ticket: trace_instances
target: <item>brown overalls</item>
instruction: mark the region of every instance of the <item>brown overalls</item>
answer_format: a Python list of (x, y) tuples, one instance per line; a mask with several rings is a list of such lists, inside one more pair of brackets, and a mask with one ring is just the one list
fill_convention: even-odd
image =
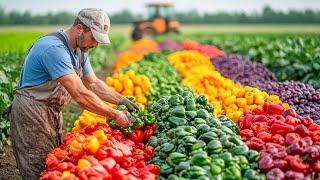
[[(70, 101), (71, 97), (65, 88), (56, 80), (50, 80), (37, 86), (18, 89), (16, 91), (12, 105), (12, 111), (11, 130), (13, 146), (13, 151), (21, 174), (24, 179), (39, 179), (40, 173), (44, 168), (46, 155), (52, 150), (62, 143), (62, 125), (63, 119), (60, 110)], [(76, 53), (79, 67), (74, 67), (77, 74), (81, 79), (82, 76), (82, 70), (83, 54), (78, 48)], [(66, 39), (64, 43), (69, 50), (69, 53), (73, 53), (70, 48), (70, 44), (66, 44)], [(61, 35), (59, 38), (61, 41)]]

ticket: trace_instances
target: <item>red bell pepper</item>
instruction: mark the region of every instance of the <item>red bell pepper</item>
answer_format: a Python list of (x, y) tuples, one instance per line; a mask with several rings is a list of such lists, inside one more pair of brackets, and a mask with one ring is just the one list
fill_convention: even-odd
[(265, 142), (269, 142), (271, 140), (272, 136), (270, 133), (265, 132), (262, 132), (258, 133), (256, 137), (260, 139)]
[(240, 131), (240, 136), (246, 141), (250, 139), (250, 138), (254, 136), (253, 131), (250, 129), (244, 129)]
[(302, 137), (309, 136), (309, 132), (308, 128), (304, 125), (302, 124), (297, 125), (294, 129), (294, 132), (298, 134)]
[(138, 130), (135, 130), (127, 137), (136, 143), (140, 143), (143, 142), (144, 136), (144, 132), (143, 134), (142, 130), (136, 129)]
[(295, 133), (288, 133), (285, 138), (285, 142), (287, 146), (288, 145), (296, 141), (301, 139), (301, 136), (299, 134)]
[(275, 120), (273, 124), (271, 126), (271, 130), (272, 134), (279, 134), (284, 135), (293, 131), (294, 129), (295, 128), (291, 125), (290, 125), (278, 120)]
[(279, 134), (276, 134), (272, 136), (271, 141), (272, 142), (280, 145), (284, 145), (285, 141), (285, 140), (283, 136)]

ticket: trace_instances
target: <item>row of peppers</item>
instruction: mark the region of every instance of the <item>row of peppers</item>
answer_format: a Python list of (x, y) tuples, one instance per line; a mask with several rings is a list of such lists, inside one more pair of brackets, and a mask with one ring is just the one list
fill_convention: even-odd
[[(143, 79), (151, 83), (151, 92), (144, 91), (146, 97), (152, 100), (142, 113), (131, 113), (138, 121), (132, 129), (128, 130), (124, 129), (114, 130), (118, 133), (122, 133), (123, 142), (130, 142), (132, 153), (138, 146), (140, 150), (144, 148), (150, 152), (156, 147), (156, 152), (153, 161), (155, 165), (146, 163), (153, 155), (146, 156), (141, 162), (144, 166), (134, 166), (138, 160), (132, 160), (134, 172), (122, 170), (126, 168), (121, 166), (121, 161), (115, 160), (118, 170), (124, 174), (109, 174), (109, 178), (132, 178), (151, 179), (156, 176), (160, 167), (160, 178), (169, 179), (202, 177), (204, 179), (220, 178), (239, 179), (243, 178), (252, 179), (264, 179), (264, 175), (258, 172), (267, 173), (267, 177), (271, 178), (273, 174), (277, 174), (279, 167), (269, 165), (269, 169), (263, 168), (266, 161), (257, 151), (269, 153), (270, 143), (257, 150), (253, 145), (256, 139), (264, 138), (263, 134), (248, 133), (251, 137), (244, 137), (244, 126), (240, 125), (248, 113), (252, 113), (262, 109), (262, 113), (268, 113), (260, 106), (268, 102), (275, 102), (271, 104), (287, 112), (289, 107), (285, 104), (279, 105), (281, 102), (277, 96), (270, 96), (266, 93), (254, 88), (241, 86), (221, 76), (214, 68), (206, 56), (202, 57), (200, 53), (193, 51), (181, 51), (168, 56), (169, 61), (183, 77), (183, 84), (189, 86), (199, 94), (204, 94), (205, 96), (196, 97), (192, 91), (182, 91), (189, 88), (181, 84), (181, 79), (169, 63), (160, 61), (161, 67), (157, 70), (158, 59), (163, 59), (164, 52), (148, 55), (140, 61), (123, 68), (119, 71), (133, 78), (134, 71), (149, 76)], [(93, 169), (95, 163), (89, 158), (96, 158), (95, 154), (86, 150), (90, 140), (79, 142), (85, 153), (80, 156), (82, 160), (68, 162), (71, 158), (58, 159), (59, 163), (63, 162), (78, 164), (75, 169), (60, 171), (46, 167), (43, 178), (50, 175), (54, 172), (63, 177), (73, 179), (85, 179), (94, 174), (90, 172), (86, 177), (81, 168), (81, 162), (89, 162), (85, 169)], [(237, 133), (238, 129), (236, 125), (225, 116), (217, 117), (211, 114), (213, 112), (219, 115), (226, 115), (234, 121), (238, 122), (242, 130), (240, 134), (247, 144), (243, 143)], [(80, 126), (76, 124), (74, 139), (80, 136), (78, 132), (95, 125)], [(282, 171), (289, 170), (280, 177), (293, 177), (292, 166), (286, 166)], [(156, 129), (155, 120), (159, 126), (154, 136), (152, 136), (147, 147), (142, 143), (146, 143)], [(146, 176), (135, 172), (139, 172), (148, 165)], [(315, 170), (307, 168), (306, 175), (314, 175)], [(152, 92), (152, 88), (158, 90), (162, 86), (167, 90), (159, 92)], [(110, 133), (110, 141), (114, 140), (115, 134)], [(107, 121), (113, 128), (118, 129), (111, 121)], [(169, 73), (169, 81), (162, 76)], [(265, 128), (265, 133), (270, 133), (270, 129)], [(134, 96), (140, 94), (132, 90)], [(105, 145), (101, 142), (98, 149)], [(209, 102), (213, 104), (215, 108), (207, 102), (207, 97)], [(100, 126), (110, 126), (99, 123)], [(139, 85), (133, 82), (133, 86)], [(108, 153), (105, 158), (110, 157)], [(58, 148), (63, 149), (64, 145)], [(112, 144), (112, 148), (117, 147)], [(117, 77), (122, 75), (113, 75)], [(169, 95), (162, 98), (163, 95)], [(265, 157), (274, 157), (270, 155)]]

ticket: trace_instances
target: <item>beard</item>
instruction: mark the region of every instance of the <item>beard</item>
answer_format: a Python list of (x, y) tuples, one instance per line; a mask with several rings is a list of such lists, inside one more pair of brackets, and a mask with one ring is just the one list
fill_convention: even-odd
[(89, 47), (83, 47), (84, 32), (82, 32), (82, 34), (76, 38), (77, 47), (80, 48), (81, 51), (86, 52), (89, 50)]

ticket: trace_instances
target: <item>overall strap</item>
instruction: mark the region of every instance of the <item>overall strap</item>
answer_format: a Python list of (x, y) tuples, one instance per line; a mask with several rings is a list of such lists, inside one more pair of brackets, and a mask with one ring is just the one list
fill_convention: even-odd
[[(62, 34), (58, 32), (53, 32), (48, 34), (47, 34), (41, 37), (41, 38), (49, 36), (54, 36), (58, 38), (67, 48), (69, 52), (71, 60), (73, 58), (72, 55), (72, 51), (68, 45), (67, 41), (66, 40)], [(81, 50), (81, 52), (80, 57), (77, 52), (77, 54), (79, 57), (79, 62), (80, 62), (79, 64), (82, 68), (83, 66), (83, 60), (84, 54)], [(33, 43), (28, 50), (26, 55), (28, 55), (31, 49), (34, 45)]]

